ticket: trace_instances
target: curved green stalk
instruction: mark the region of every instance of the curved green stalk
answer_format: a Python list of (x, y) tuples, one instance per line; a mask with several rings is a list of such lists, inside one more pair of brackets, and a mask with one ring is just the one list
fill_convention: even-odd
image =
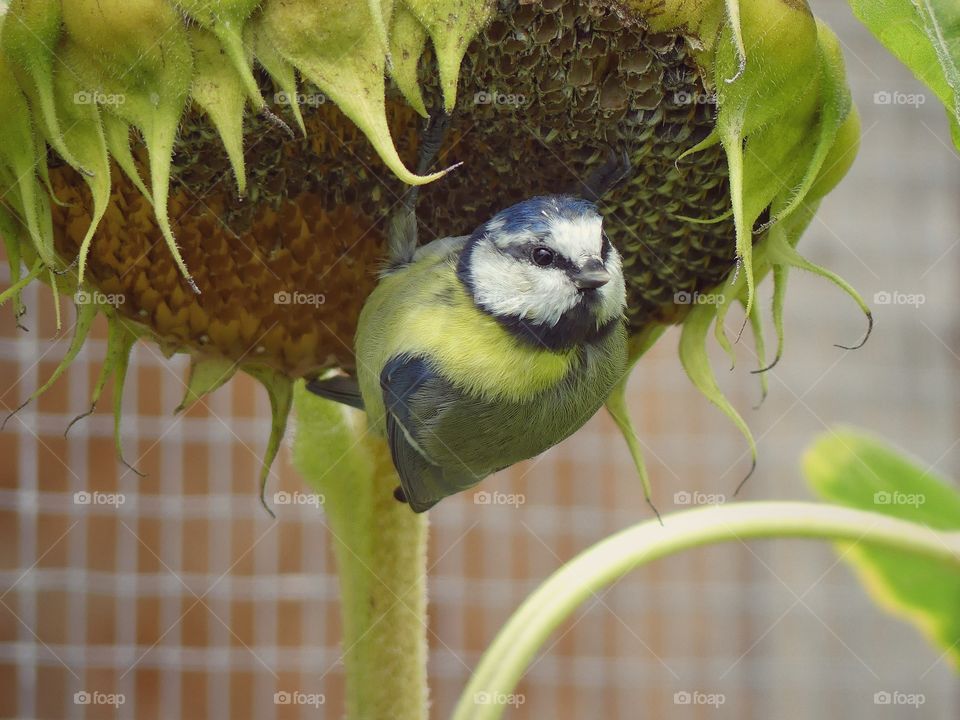
[(326, 401), (306, 390), (301, 380), (293, 388), (297, 430), (294, 445), (294, 466), (320, 497), (332, 539), (339, 577), (343, 631), (343, 660), (346, 671), (346, 717), (352, 720), (423, 720), (428, 717), (426, 666), (426, 551), (427, 523), (425, 514), (415, 514), (392, 496), (398, 482), (385, 441), (367, 434), (363, 413)]
[(643, 522), (609, 537), (585, 551), (559, 569), (530, 596), (505, 625), (485, 654), (453, 713), (453, 720), (487, 720), (500, 717), (505, 706), (488, 701), (492, 698), (509, 697), (539, 648), (560, 623), (591, 595), (640, 565), (684, 550), (725, 541), (780, 537), (789, 537), (854, 542), (900, 550), (952, 564), (960, 571), (960, 532), (938, 532), (920, 524), (905, 521), (883, 514), (830, 505), (801, 502), (753, 502), (694, 509), (668, 516), (663, 527), (655, 520)]

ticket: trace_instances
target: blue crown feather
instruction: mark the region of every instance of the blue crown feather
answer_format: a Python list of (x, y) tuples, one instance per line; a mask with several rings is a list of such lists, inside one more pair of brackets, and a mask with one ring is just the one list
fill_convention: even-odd
[(548, 231), (551, 221), (562, 219), (574, 220), (588, 216), (599, 216), (595, 203), (579, 197), (559, 195), (547, 195), (534, 197), (520, 202), (501, 211), (474, 231), (474, 236), (484, 235), (492, 226), (498, 232), (510, 234), (526, 231), (536, 233)]

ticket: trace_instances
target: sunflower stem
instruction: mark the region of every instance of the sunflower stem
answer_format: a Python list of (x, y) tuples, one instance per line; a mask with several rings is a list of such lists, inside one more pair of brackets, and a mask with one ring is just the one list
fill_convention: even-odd
[(346, 676), (346, 717), (352, 720), (423, 720), (427, 719), (426, 638), (426, 515), (418, 515), (392, 497), (398, 481), (386, 442), (367, 433), (365, 414), (312, 395), (299, 381), (293, 394), (298, 426), (294, 443), (294, 463), (303, 478), (320, 495), (332, 539), (340, 585), (343, 653)]
[(960, 532), (940, 532), (923, 525), (898, 519), (888, 515), (832, 505), (801, 502), (751, 502), (697, 509), (665, 516), (663, 526), (653, 519), (619, 532), (588, 549), (556, 571), (516, 611), (483, 656), (476, 671), (464, 691), (453, 716), (454, 720), (491, 720), (501, 716), (527, 666), (550, 634), (587, 598), (631, 570), (648, 562), (689, 549), (726, 541), (781, 537), (806, 538), (869, 544), (909, 552), (960, 567)]

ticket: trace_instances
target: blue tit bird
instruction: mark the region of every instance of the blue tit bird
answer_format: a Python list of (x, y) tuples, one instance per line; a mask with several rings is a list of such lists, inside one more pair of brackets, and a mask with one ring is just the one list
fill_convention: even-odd
[(593, 202), (570, 196), (534, 197), (501, 211), (468, 236), (438, 239), (418, 249), (406, 215), (407, 230), (394, 236), (406, 239), (391, 249), (393, 260), (361, 312), (356, 339), (358, 393), (340, 378), (310, 383), (313, 391), (366, 409), (370, 430), (387, 438), (403, 490), (396, 494), (416, 512), (425, 511), (445, 497), (474, 486), (490, 474), (545, 451), (578, 430), (601, 407), (626, 370), (625, 289), (619, 254), (603, 231), (602, 220)]
[[(504, 209), (467, 236), (442, 238), (418, 248), (415, 207), (419, 188), (411, 188), (391, 222), (388, 240), (388, 264), (361, 312), (355, 342), (357, 378), (338, 376), (309, 382), (307, 387), (317, 394), (367, 411), (369, 430), (386, 438), (401, 484), (394, 495), (421, 513), (444, 498), (472, 487), (492, 473), (539, 454), (571, 435), (595, 414), (627, 371), (626, 295), (620, 256), (604, 232), (595, 202), (621, 178), (630, 161), (624, 152), (618, 157), (611, 148), (610, 158), (580, 185), (590, 200), (566, 194), (534, 197)], [(441, 114), (430, 119), (423, 134), (418, 172), (425, 174), (439, 149), (451, 117)]]

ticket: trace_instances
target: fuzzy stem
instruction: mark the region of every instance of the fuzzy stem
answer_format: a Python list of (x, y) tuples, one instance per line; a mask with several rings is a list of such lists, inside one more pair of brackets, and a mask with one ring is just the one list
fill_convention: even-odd
[(426, 646), (426, 515), (417, 515), (393, 498), (392, 492), (398, 482), (385, 441), (367, 434), (363, 414), (313, 396), (299, 383), (294, 392), (297, 421), (294, 461), (301, 474), (323, 498), (324, 510), (333, 540), (340, 584), (343, 631), (343, 656), (346, 672), (346, 711), (350, 720), (423, 720), (427, 717)]
[(500, 717), (511, 694), (540, 646), (568, 615), (592, 594), (639, 565), (688, 549), (725, 541), (777, 537), (809, 538), (862, 543), (895, 549), (946, 562), (960, 568), (960, 532), (941, 532), (887, 515), (838, 506), (799, 502), (753, 502), (690, 510), (665, 517), (663, 527), (655, 519), (635, 525), (596, 544), (559, 569), (530, 596), (508, 621), (482, 658), (454, 713), (453, 720), (488, 720)]

